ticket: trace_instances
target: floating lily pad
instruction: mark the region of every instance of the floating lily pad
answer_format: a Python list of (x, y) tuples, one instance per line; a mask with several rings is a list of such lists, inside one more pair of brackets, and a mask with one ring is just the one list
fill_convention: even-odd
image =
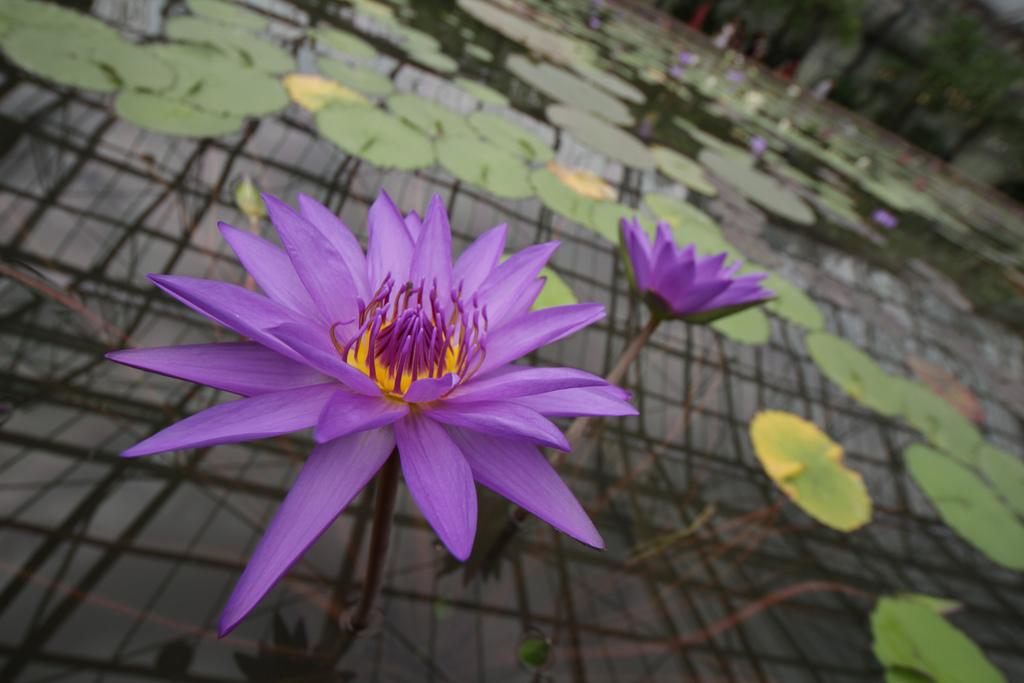
[(483, 188), (496, 195), (507, 198), (525, 198), (533, 194), (527, 166), (518, 158), (500, 148), (470, 137), (443, 137), (436, 142), (439, 162), (452, 174), (464, 182)]
[(653, 146), (651, 150), (660, 171), (668, 177), (703, 195), (714, 197), (718, 194), (717, 188), (708, 180), (704, 173), (703, 167), (695, 161), (669, 148), (660, 146)]
[(935, 607), (931, 598), (917, 595), (900, 595), (880, 598), (871, 616), (875, 656), (887, 667), (887, 683), (1005, 683), (1005, 678), (986, 658), (983, 652), (964, 634), (949, 623)]
[(512, 40), (530, 48), (534, 52), (547, 56), (559, 62), (571, 62), (577, 59), (588, 61), (593, 58), (596, 48), (580, 41), (541, 27), (536, 20), (525, 18), (494, 3), (481, 0), (458, 0), (458, 6), (477, 20)]
[(593, 84), (618, 98), (637, 104), (642, 104), (647, 100), (642, 90), (612, 73), (595, 66), (589, 62), (581, 61), (575, 61), (571, 66), (574, 70)]
[(766, 309), (795, 324), (810, 330), (816, 331), (824, 329), (825, 323), (824, 316), (814, 301), (806, 293), (778, 274), (770, 273), (767, 278), (763, 281), (762, 286), (774, 292), (777, 296), (765, 304)]
[(325, 46), (351, 56), (360, 58), (369, 59), (377, 56), (377, 51), (372, 45), (362, 38), (349, 32), (330, 27), (320, 26), (310, 30), (309, 35), (315, 40)]
[(288, 94), (279, 80), (255, 69), (238, 67), (229, 75), (223, 74), (203, 79), (198, 86), (185, 97), (186, 101), (206, 111), (241, 116), (262, 116), (278, 111), (288, 105)]
[(767, 343), (771, 337), (771, 330), (769, 321), (766, 315), (758, 308), (749, 308), (743, 311), (720, 318), (709, 324), (717, 331), (733, 341), (749, 345), (759, 345)]
[(560, 105), (552, 105), (547, 108), (546, 113), (548, 119), (552, 124), (562, 128), (580, 142), (598, 152), (612, 159), (640, 170), (654, 170), (655, 160), (649, 149), (637, 138), (614, 126), (586, 112)]
[(334, 81), (315, 74), (290, 74), (281, 80), (291, 99), (307, 110), (315, 113), (327, 106), (337, 103), (344, 104), (369, 105), (369, 101), (361, 94)]
[(872, 505), (861, 475), (843, 465), (843, 450), (814, 424), (794, 414), (780, 411), (762, 411), (755, 415), (750, 425), (750, 434), (756, 455), (769, 476), (795, 504), (816, 520), (836, 530), (850, 532), (866, 524), (871, 520)]
[(574, 192), (590, 199), (607, 202), (615, 200), (618, 194), (617, 190), (599, 175), (589, 170), (565, 166), (551, 159), (546, 166), (558, 179), (564, 185)]
[(120, 117), (142, 128), (171, 135), (187, 137), (213, 137), (237, 131), (242, 125), (242, 117), (205, 111), (195, 106), (182, 101), (168, 98), (158, 95), (133, 91), (122, 91), (115, 100), (115, 109)]
[(952, 407), (973, 422), (980, 423), (984, 418), (984, 413), (980, 401), (953, 373), (919, 356), (913, 355), (907, 359), (907, 363), (916, 377), (927, 386), (930, 390), (949, 402)]
[(464, 46), (465, 53), (476, 59), (485, 62), (491, 62), (493, 59), (493, 53), (481, 45), (470, 43)]
[(975, 452), (983, 444), (983, 438), (974, 425), (947, 402), (920, 383), (896, 377), (892, 385), (892, 393), (897, 395), (901, 409), (900, 413), (909, 424), (919, 431), (933, 444), (963, 462), (973, 465)]
[(522, 126), (502, 116), (488, 112), (478, 112), (468, 116), (468, 122), (480, 135), (493, 144), (532, 163), (542, 163), (546, 162), (554, 157), (554, 152), (542, 139)]
[(1024, 525), (1007, 506), (1002, 503), (994, 491), (971, 469), (945, 454), (920, 444), (912, 444), (903, 453), (907, 468), (914, 480), (935, 507), (943, 521), (973, 546), (997, 564), (1018, 571), (1024, 570)]
[(900, 394), (895, 388), (897, 380), (882, 369), (870, 356), (847, 341), (826, 332), (811, 332), (805, 339), (806, 346), (812, 359), (826, 376), (857, 401), (872, 409), (889, 416), (899, 413), (903, 403)]
[(457, 77), (453, 80), (453, 84), (482, 102), (482, 103), (505, 107), (509, 105), (509, 100), (505, 95), (490, 87), (463, 77)]
[(410, 125), (433, 137), (475, 137), (475, 134), (462, 116), (445, 106), (423, 97), (413, 94), (401, 93), (390, 96), (387, 101), (388, 108), (396, 115), (400, 117)]
[(222, 50), (231, 50), (241, 56), (244, 65), (272, 74), (281, 74), (294, 70), (295, 62), (293, 57), (277, 45), (262, 39), (246, 31), (234, 29), (218, 22), (191, 16), (178, 16), (166, 21), (165, 30), (168, 37), (179, 41), (209, 45)]
[(702, 149), (698, 157), (701, 163), (722, 180), (733, 186), (746, 197), (763, 208), (792, 222), (808, 226), (815, 222), (815, 215), (812, 209), (797, 196), (772, 177), (754, 168), (747, 163), (735, 161), (732, 157)]
[(432, 165), (435, 158), (433, 146), (429, 138), (397, 117), (389, 115), (375, 108), (357, 105), (332, 105), (318, 112), (316, 119), (320, 134), (347, 153), (365, 160), (379, 167), (403, 170), (414, 170)]
[(561, 277), (547, 266), (540, 271), (539, 276), (545, 278), (546, 282), (537, 299), (531, 309), (536, 310), (556, 306), (576, 304), (578, 300), (571, 288)]
[(633, 123), (633, 118), (627, 106), (607, 93), (589, 84), (577, 75), (546, 63), (535, 63), (520, 55), (513, 55), (506, 60), (508, 70), (525, 82), (552, 99), (590, 113), (612, 123), (627, 125)]
[(234, 26), (256, 32), (260, 32), (266, 29), (269, 23), (267, 19), (255, 12), (248, 10), (237, 4), (223, 0), (186, 0), (188, 7), (193, 13)]
[(367, 95), (378, 96), (385, 96), (394, 91), (394, 85), (387, 76), (368, 68), (349, 65), (340, 61), (328, 58), (320, 58), (317, 63), (320, 70), (324, 75), (339, 82), (344, 85)]
[(19, 67), (41, 78), (71, 87), (98, 92), (112, 92), (118, 89), (119, 83), (111, 72), (99, 63), (85, 59), (73, 52), (67, 52), (54, 48), (53, 41), (60, 39), (61, 34), (49, 29), (27, 28), (18, 28), (3, 39), (3, 47), (7, 57)]
[(409, 56), (420, 65), (444, 74), (453, 73), (458, 70), (458, 62), (454, 59), (446, 54), (437, 50), (431, 50), (421, 49), (407, 52)]
[(977, 450), (975, 458), (978, 467), (996, 492), (1000, 494), (1004, 502), (1020, 516), (1024, 518), (1024, 460), (996, 446), (986, 443)]

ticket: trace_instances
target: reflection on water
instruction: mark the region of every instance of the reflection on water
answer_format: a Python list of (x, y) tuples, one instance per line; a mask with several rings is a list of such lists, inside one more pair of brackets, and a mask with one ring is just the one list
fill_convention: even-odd
[[(372, 488), (364, 492), (231, 637), (217, 640), (215, 618), (313, 441), (302, 435), (127, 461), (116, 454), (160, 427), (223, 399), (213, 391), (103, 362), (108, 349), (228, 340), (231, 336), (158, 293), (144, 278), (153, 271), (242, 282), (243, 272), (216, 231), (216, 220), (247, 224), (234, 205), (234, 190), (244, 177), (283, 199), (304, 191), (329, 205), (364, 239), (368, 204), (382, 186), (405, 208), (422, 207), (435, 191), (447, 200), (459, 249), (488, 227), (507, 221), (513, 250), (545, 238), (563, 240), (552, 264), (582, 299), (607, 303), (608, 320), (530, 359), (605, 372), (643, 318), (629, 303), (627, 282), (613, 246), (530, 200), (498, 200), (434, 168), (414, 173), (381, 172), (318, 138), (309, 115), (295, 106), (216, 140), (170, 139), (118, 120), (104, 96), (53, 87), (6, 65), (0, 77), (0, 234), (4, 246), (0, 287), (0, 681), (668, 680), (733, 681), (877, 680), (882, 671), (870, 651), (870, 596), (902, 590), (957, 597), (966, 607), (958, 622), (1011, 678), (1022, 676), (1020, 578), (987, 562), (942, 526), (894, 462), (913, 432), (842, 397), (809, 360), (797, 328), (773, 316), (770, 344), (746, 347), (701, 328), (665, 324), (629, 381), (643, 416), (596, 425), (563, 472), (608, 542), (606, 552), (591, 551), (533, 520), (507, 539), (509, 505), (483, 489), (475, 555), (463, 566), (446, 554), (404, 491), (400, 494), (379, 622), (357, 638), (338, 627), (361, 584), (372, 511)], [(808, 229), (770, 218), (724, 186), (718, 199), (699, 199), (741, 250), (809, 288), (833, 331), (864, 346), (887, 368), (901, 372), (910, 350), (950, 368), (980, 397), (990, 436), (1010, 446), (1021, 444), (1021, 341), (990, 318), (1020, 316), (1020, 305), (995, 308), (994, 268), (931, 231), (927, 219), (911, 215), (881, 254), (824, 211)], [(863, 474), (876, 505), (875, 523), (849, 537), (814, 524), (769, 484), (750, 449), (746, 426), (756, 409), (766, 405), (811, 416), (845, 447), (849, 464)], [(438, 38), (464, 73), (508, 94), (516, 107), (542, 121), (544, 98), (504, 71), (466, 54), (457, 28), (472, 28), (475, 43), (499, 57), (521, 49), (444, 3), (416, 3), (416, 25)], [(664, 181), (601, 158), (563, 135), (557, 159), (598, 172), (632, 205)], [(350, 13), (329, 2), (260, 3), (302, 66), (312, 63), (308, 45), (292, 38), (307, 14), (348, 29)], [(646, 86), (651, 138), (663, 141), (675, 112), (722, 136), (730, 127), (701, 107)], [(133, 35), (157, 35), (166, 12), (182, 13), (180, 3), (95, 2), (97, 13)], [(397, 87), (466, 107), (443, 79), (379, 45)], [(533, 127), (550, 145), (556, 132), (538, 121)]]

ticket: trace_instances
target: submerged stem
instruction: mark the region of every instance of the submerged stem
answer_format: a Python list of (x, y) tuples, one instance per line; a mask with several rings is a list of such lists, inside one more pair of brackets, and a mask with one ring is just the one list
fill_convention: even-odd
[(359, 601), (349, 623), (350, 629), (357, 632), (366, 629), (370, 624), (372, 612), (380, 592), (388, 547), (398, 487), (400, 466), (397, 450), (395, 450), (381, 469), (378, 477), (375, 495), (375, 504), (366, 576)]

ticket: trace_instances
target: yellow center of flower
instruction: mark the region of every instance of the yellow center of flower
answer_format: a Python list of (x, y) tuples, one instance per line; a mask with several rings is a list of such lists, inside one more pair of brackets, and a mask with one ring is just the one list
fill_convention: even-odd
[(359, 370), (371, 379), (387, 394), (394, 397), (402, 397), (415, 380), (442, 377), (451, 373), (457, 375), (460, 381), (465, 380), (478, 370), (485, 356), (483, 340), (487, 327), (487, 308), (478, 306), (475, 297), (467, 304), (463, 302), (460, 290), (453, 290), (443, 304), (435, 285), (428, 290), (424, 281), (415, 287), (411, 282), (398, 288), (389, 274), (369, 303), (359, 302), (358, 331), (344, 344), (336, 334), (339, 323), (331, 328), (332, 343), (345, 362)]

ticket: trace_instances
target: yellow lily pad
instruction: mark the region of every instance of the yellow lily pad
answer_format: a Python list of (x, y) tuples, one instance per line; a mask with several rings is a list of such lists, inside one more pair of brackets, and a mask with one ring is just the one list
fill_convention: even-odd
[(843, 465), (843, 449), (814, 424), (794, 414), (781, 411), (763, 411), (755, 415), (750, 425), (750, 433), (756, 455), (767, 473), (791, 500), (814, 519), (836, 530), (850, 532), (866, 524), (871, 520), (872, 505), (861, 475)]
[(333, 103), (356, 104), (369, 104), (367, 98), (354, 90), (334, 81), (315, 74), (308, 74), (294, 73), (283, 77), (282, 82), (292, 100), (310, 112), (316, 112)]

